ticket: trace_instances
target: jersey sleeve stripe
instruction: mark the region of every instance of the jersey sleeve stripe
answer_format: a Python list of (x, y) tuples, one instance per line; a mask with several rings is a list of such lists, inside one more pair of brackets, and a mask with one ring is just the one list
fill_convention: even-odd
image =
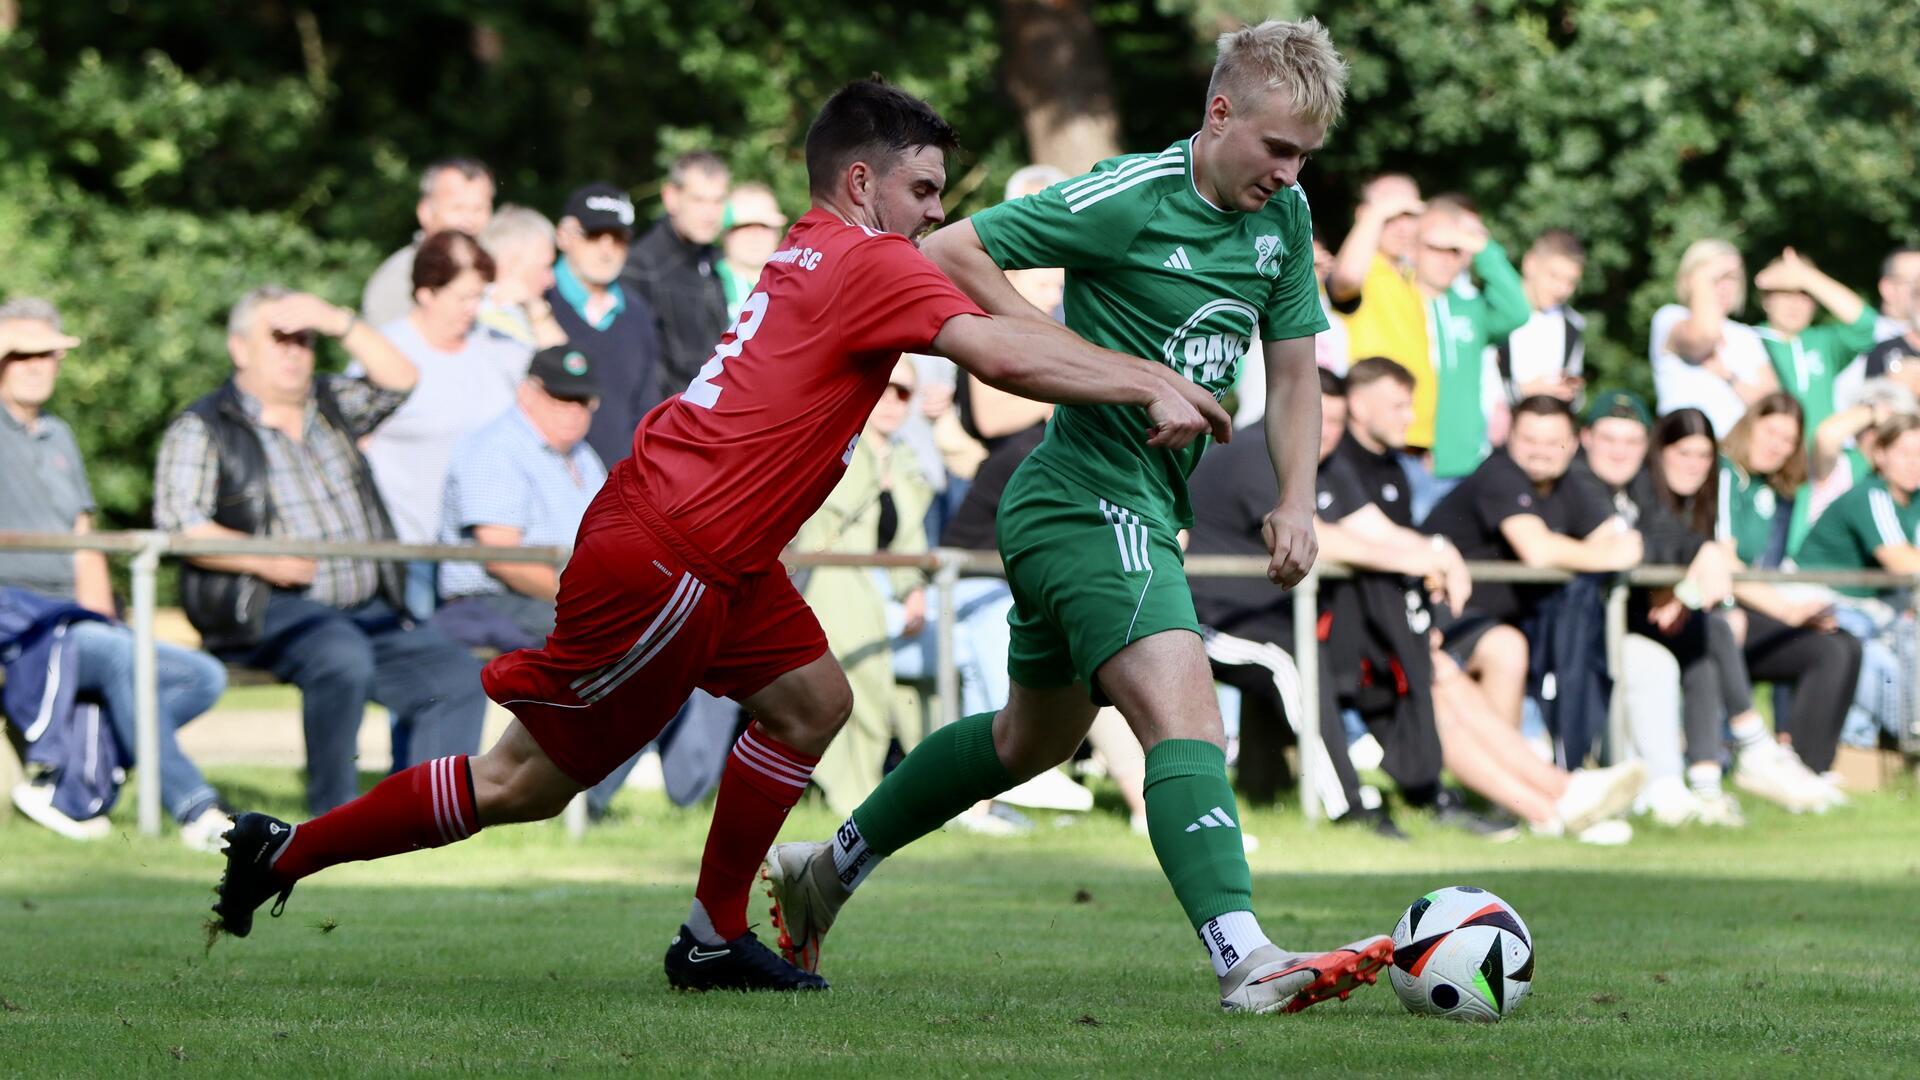
[(1099, 188), (1118, 181), (1147, 168), (1181, 160), (1185, 144), (1181, 143), (1157, 155), (1138, 158), (1105, 173), (1098, 173), (1072, 181), (1061, 189), (1062, 196), (1069, 200), (1077, 199)]
[(1158, 168), (1141, 173), (1115, 186), (1107, 188), (1077, 203), (1069, 202), (1068, 209), (1073, 213), (1078, 213), (1114, 195), (1119, 194), (1142, 183), (1163, 177), (1184, 176), (1186, 172), (1186, 166), (1183, 162), (1168, 167)]
[(1882, 545), (1897, 546), (1908, 542), (1898, 523), (1898, 517), (1889, 494), (1885, 490), (1875, 489), (1869, 492), (1869, 503)]

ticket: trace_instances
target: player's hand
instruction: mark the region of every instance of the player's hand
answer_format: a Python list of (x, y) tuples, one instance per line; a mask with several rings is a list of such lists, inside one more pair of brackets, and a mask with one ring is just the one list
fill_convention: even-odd
[(1162, 391), (1148, 406), (1149, 417), (1153, 422), (1147, 437), (1148, 445), (1159, 448), (1182, 449), (1203, 435), (1211, 434), (1223, 444), (1231, 438), (1231, 419), (1211, 393), (1183, 377), (1169, 371), (1162, 379)]
[(926, 616), (927, 604), (925, 589), (916, 589), (909, 593), (902, 603), (904, 618), (901, 636), (908, 638), (917, 637), (926, 627)]
[(277, 588), (290, 589), (304, 588), (313, 582), (317, 568), (316, 560), (308, 558), (289, 556), (271, 556), (263, 559), (255, 574)]
[(1271, 555), (1268, 571), (1269, 580), (1285, 588), (1291, 588), (1304, 578), (1315, 562), (1318, 549), (1310, 509), (1284, 506), (1274, 508), (1263, 520), (1262, 533)]
[(353, 318), (351, 313), (310, 294), (298, 293), (278, 299), (262, 311), (272, 331), (279, 334), (294, 334), (312, 331), (331, 337), (340, 337), (351, 329)]

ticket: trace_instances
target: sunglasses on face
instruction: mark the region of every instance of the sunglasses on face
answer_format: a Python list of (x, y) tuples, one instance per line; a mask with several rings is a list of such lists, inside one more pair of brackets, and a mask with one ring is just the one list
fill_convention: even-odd
[(65, 349), (34, 352), (12, 352), (0, 357), (0, 362), (28, 361), (41, 360), (57, 360), (63, 358), (65, 354)]
[(562, 405), (579, 407), (591, 412), (597, 411), (600, 401), (598, 397), (581, 398), (560, 396), (549, 393), (549, 397), (555, 402)]
[(316, 339), (316, 334), (313, 330), (290, 332), (273, 331), (273, 339), (276, 343), (297, 345), (301, 347), (310, 349), (314, 346)]
[(888, 388), (897, 400), (904, 402), (909, 400), (913, 393), (913, 387), (903, 383), (889, 382)]

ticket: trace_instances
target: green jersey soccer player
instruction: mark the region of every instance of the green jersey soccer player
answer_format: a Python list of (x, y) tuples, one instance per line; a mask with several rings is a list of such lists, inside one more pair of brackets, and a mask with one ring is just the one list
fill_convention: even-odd
[[(1374, 980), (1392, 953), (1385, 936), (1322, 953), (1291, 953), (1270, 944), (1254, 916), (1237, 806), (1225, 773), (1223, 729), (1176, 536), (1191, 521), (1186, 482), (1204, 446), (1173, 450), (1143, 445), (1147, 414), (1129, 407), (1065, 406), (1056, 411), (1043, 441), (1010, 480), (998, 512), (999, 543), (1013, 595), (1009, 704), (998, 713), (972, 716), (932, 734), (858, 807), (830, 844), (785, 844), (770, 853), (767, 870), (788, 955), (803, 967), (818, 968), (820, 941), (842, 902), (876, 863), (973, 804), (1066, 759), (1084, 739), (1099, 702), (1116, 704), (1146, 749), (1145, 796), (1151, 842), (1174, 891), (1214, 963), (1223, 1007), (1255, 1011), (1293, 1011)], [(977, 215), (929, 238), (926, 253), (988, 312), (1055, 326), (1014, 292), (1004, 269), (1064, 266), (1067, 333), (1166, 365), (1218, 397), (1233, 385), (1242, 356), (1257, 335), (1267, 362), (1269, 443), (1282, 495), (1266, 521), (1271, 579), (1289, 587), (1307, 572), (1317, 552), (1312, 529), (1320, 406), (1312, 337), (1326, 327), (1314, 279), (1310, 212), (1296, 177), (1338, 113), (1346, 70), (1320, 24), (1270, 22), (1223, 35), (1201, 131), (1158, 152), (1110, 159), (1088, 174)]]

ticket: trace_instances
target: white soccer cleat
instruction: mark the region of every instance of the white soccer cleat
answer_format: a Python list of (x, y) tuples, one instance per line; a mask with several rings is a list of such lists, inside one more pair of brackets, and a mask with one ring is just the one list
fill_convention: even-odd
[(1576, 770), (1570, 774), (1568, 787), (1556, 804), (1555, 810), (1567, 833), (1578, 835), (1598, 824), (1627, 813), (1644, 784), (1645, 766), (1637, 761), (1630, 761), (1606, 768)]
[(1831, 806), (1828, 789), (1790, 751), (1773, 741), (1768, 740), (1742, 751), (1738, 756), (1732, 776), (1733, 781), (1741, 790), (1775, 803), (1794, 813), (1823, 812)]
[(796, 842), (776, 845), (764, 860), (760, 875), (772, 904), (771, 918), (777, 934), (777, 946), (787, 961), (810, 973), (818, 973), (822, 942), (849, 894), (838, 877), (828, 842)]
[(1619, 817), (1600, 821), (1578, 832), (1575, 836), (1577, 842), (1588, 845), (1608, 847), (1625, 845), (1631, 842), (1633, 835), (1633, 829), (1630, 823)]
[(1336, 998), (1344, 1001), (1357, 987), (1378, 982), (1379, 974), (1393, 961), (1392, 939), (1381, 934), (1320, 954), (1286, 952), (1270, 944), (1256, 950), (1221, 978), (1221, 1007), (1227, 1011), (1296, 1013), (1320, 1001)]

